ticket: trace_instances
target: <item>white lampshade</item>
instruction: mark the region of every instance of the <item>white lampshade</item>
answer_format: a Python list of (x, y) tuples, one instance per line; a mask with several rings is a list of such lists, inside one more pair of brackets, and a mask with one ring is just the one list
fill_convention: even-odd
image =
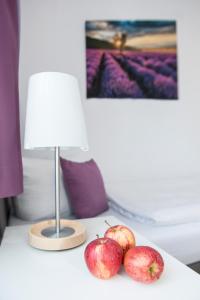
[(29, 81), (28, 96), (26, 119), (24, 148), (28, 149), (40, 147), (77, 147), (87, 149), (88, 147), (85, 122), (84, 119), (82, 106), (77, 79), (69, 74), (54, 72), (43, 72), (31, 76)]

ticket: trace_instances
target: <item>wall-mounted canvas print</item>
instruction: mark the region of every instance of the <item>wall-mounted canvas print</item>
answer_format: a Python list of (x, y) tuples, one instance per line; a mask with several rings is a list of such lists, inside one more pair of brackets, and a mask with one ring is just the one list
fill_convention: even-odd
[(177, 49), (176, 26), (176, 21), (165, 20), (161, 21), (140, 21), (86, 21), (86, 56), (87, 78), (87, 98), (108, 98), (117, 99), (121, 98), (144, 99), (166, 99), (173, 100), (178, 99), (177, 74)]

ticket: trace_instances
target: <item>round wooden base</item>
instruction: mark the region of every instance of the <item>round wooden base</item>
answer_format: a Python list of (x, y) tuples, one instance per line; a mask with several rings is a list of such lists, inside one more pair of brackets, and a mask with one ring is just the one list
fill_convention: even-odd
[(84, 226), (80, 223), (74, 220), (66, 220), (62, 219), (61, 221), (60, 219), (60, 225), (61, 229), (66, 227), (72, 229), (73, 233), (72, 235), (61, 237), (49, 237), (45, 236), (43, 232), (53, 227), (55, 227), (55, 220), (46, 220), (35, 224), (30, 228), (29, 235), (29, 243), (32, 247), (44, 250), (50, 250), (48, 251), (57, 250), (64, 250), (76, 247), (82, 244), (86, 239), (86, 230)]

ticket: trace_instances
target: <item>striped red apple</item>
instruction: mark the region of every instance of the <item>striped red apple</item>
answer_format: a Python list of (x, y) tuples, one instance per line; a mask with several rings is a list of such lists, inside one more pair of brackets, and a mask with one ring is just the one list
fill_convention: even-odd
[(119, 244), (115, 241), (109, 238), (96, 238), (98, 239), (94, 240), (88, 244), (85, 250), (84, 257), (85, 255), (85, 260), (88, 268), (91, 273), (98, 278), (103, 279), (108, 279), (114, 276), (119, 270), (122, 263), (123, 253), (122, 249)]
[(163, 271), (164, 267), (164, 262), (162, 257), (159, 252), (152, 248), (153, 247), (145, 246), (136, 246), (128, 251), (125, 256), (124, 261), (124, 267), (127, 274), (133, 279), (140, 282), (145, 283), (152, 283), (158, 280), (160, 277)]
[(119, 244), (123, 250), (123, 256), (125, 255), (128, 250), (136, 245), (135, 237), (131, 229), (123, 225), (119, 225), (111, 226), (110, 225), (106, 220), (105, 222), (109, 227), (106, 232), (105, 231), (104, 237), (110, 238), (114, 240), (119, 243)]

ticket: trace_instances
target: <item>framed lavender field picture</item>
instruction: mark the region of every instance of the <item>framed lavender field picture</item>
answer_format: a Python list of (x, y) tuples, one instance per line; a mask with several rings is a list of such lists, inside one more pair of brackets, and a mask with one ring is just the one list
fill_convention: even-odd
[(118, 99), (122, 98), (143, 99), (163, 99), (174, 100), (178, 99), (177, 74), (177, 52), (176, 29), (176, 21), (171, 21), (167, 20), (163, 21), (154, 20), (148, 21), (139, 21), (86, 21), (86, 57), (87, 79), (87, 98), (105, 98)]

